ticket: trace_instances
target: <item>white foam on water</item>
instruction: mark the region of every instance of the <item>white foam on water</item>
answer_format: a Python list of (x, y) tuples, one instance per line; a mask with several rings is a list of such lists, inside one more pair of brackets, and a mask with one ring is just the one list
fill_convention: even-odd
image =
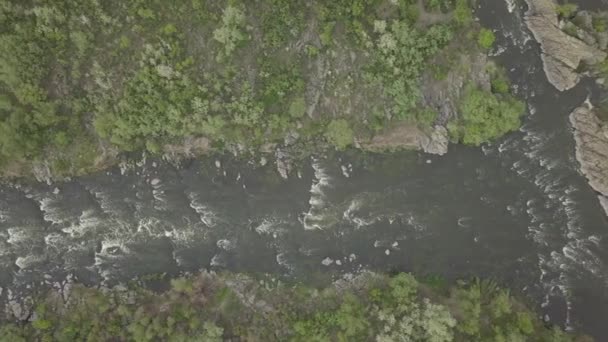
[(352, 164), (349, 163), (348, 165), (341, 165), (341, 170), (344, 177), (349, 178), (350, 178), (351, 174), (353, 170), (353, 168)]
[(49, 222), (60, 225), (66, 224), (70, 222), (70, 219), (73, 219), (73, 216), (61, 209), (60, 204), (60, 199), (55, 198), (51, 197), (43, 197), (38, 200), (40, 210), (42, 211), (44, 219)]
[(358, 211), (362, 206), (362, 200), (355, 197), (350, 203), (347, 209), (343, 213), (343, 219), (348, 222), (354, 225), (358, 229), (367, 226), (369, 226), (380, 220), (382, 218), (379, 216), (375, 217), (371, 217), (366, 219), (357, 215), (356, 211)]
[(306, 230), (320, 230), (325, 228), (322, 224), (323, 220), (325, 217), (324, 213), (326, 196), (325, 195), (325, 190), (331, 186), (330, 182), (331, 178), (319, 159), (313, 158), (312, 165), (314, 172), (314, 179), (313, 179), (310, 191), (309, 207), (309, 211), (305, 213), (300, 221)]
[(35, 237), (36, 239), (35, 228), (31, 227), (12, 227), (7, 229), (8, 235), (7, 243), (14, 245), (26, 245), (30, 244)]
[(472, 218), (470, 217), (460, 217), (457, 221), (458, 226), (464, 228), (470, 228), (471, 226), (471, 222)]
[(215, 267), (225, 267), (226, 265), (226, 263), (224, 259), (220, 254), (217, 254), (213, 256), (210, 262), (210, 266)]
[(216, 242), (217, 247), (224, 250), (228, 251), (232, 250), (236, 248), (236, 243), (237, 242), (226, 239), (221, 239)]
[(276, 260), (277, 264), (285, 268), (291, 272), (295, 270), (295, 266), (289, 263), (289, 261), (286, 255), (286, 253), (278, 253), (276, 256)]
[[(131, 250), (127, 246), (127, 240), (117, 239), (109, 239), (101, 242), (101, 250), (95, 253), (95, 261), (94, 265), (98, 268), (107, 262), (113, 260), (122, 259), (126, 256), (132, 254)], [(105, 277), (112, 275), (109, 270), (100, 272)]]
[[(562, 160), (550, 156), (547, 152), (555, 148), (557, 132), (538, 131), (532, 123), (527, 123), (519, 130), (524, 133), (522, 139), (515, 140), (508, 138), (498, 146), (497, 152), (512, 160), (511, 169), (521, 177), (532, 182), (541, 193), (540, 197), (529, 199), (521, 209), (529, 215), (528, 237), (538, 245), (538, 267), (541, 274), (539, 280), (546, 295), (546, 300), (555, 296), (561, 297), (567, 303), (567, 325), (570, 326), (570, 315), (572, 307), (571, 293), (570, 289), (575, 278), (579, 279), (582, 272), (601, 280), (608, 285), (608, 270), (601, 260), (593, 251), (592, 247), (597, 246), (598, 235), (591, 235), (584, 230), (580, 204), (576, 199), (578, 189), (570, 183), (567, 175), (570, 169)], [(537, 115), (535, 107), (529, 106), (531, 113)], [(519, 208), (512, 208), (508, 211), (513, 211)]]
[(599, 245), (602, 239), (602, 237), (598, 237), (597, 235), (592, 235), (588, 237), (588, 240), (594, 244), (595, 246), (599, 247)]
[(86, 188), (91, 195), (95, 198), (97, 203), (104, 213), (112, 217), (116, 217), (118, 212), (124, 206), (125, 202), (114, 201), (111, 194), (98, 187), (92, 187), (86, 186)]
[(82, 213), (78, 220), (78, 223), (73, 223), (66, 227), (62, 228), (63, 232), (70, 235), (71, 238), (78, 238), (83, 236), (89, 233), (93, 234), (99, 230), (104, 226), (104, 219), (96, 215), (96, 211), (91, 209), (85, 209)]
[(284, 221), (272, 217), (268, 218), (264, 218), (259, 225), (255, 226), (254, 230), (257, 234), (262, 235), (269, 235), (275, 238), (285, 233), (287, 231), (281, 226), (285, 223)]
[(208, 206), (200, 202), (197, 197), (199, 197), (194, 193), (189, 193), (188, 197), (190, 201), (190, 206), (200, 217), (202, 223), (211, 228), (217, 226), (218, 218), (215, 212)]
[(46, 261), (46, 259), (44, 255), (29, 255), (25, 256), (20, 256), (16, 258), (15, 265), (17, 266), (21, 269), (28, 269), (33, 268), (38, 265)]
[(167, 197), (166, 196), (165, 190), (163, 190), (159, 188), (156, 188), (152, 190), (152, 194), (155, 201), (154, 204), (154, 208), (157, 210), (163, 211), (170, 210), (169, 201)]

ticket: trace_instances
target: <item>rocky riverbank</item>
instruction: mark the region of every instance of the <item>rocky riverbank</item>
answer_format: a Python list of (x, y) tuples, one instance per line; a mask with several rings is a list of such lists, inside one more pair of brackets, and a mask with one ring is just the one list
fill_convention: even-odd
[(595, 65), (605, 60), (607, 55), (604, 51), (577, 38), (564, 32), (562, 28), (565, 24), (558, 16), (557, 6), (553, 0), (526, 0), (528, 8), (525, 18), (526, 24), (541, 47), (544, 70), (550, 83), (561, 91), (570, 89), (577, 85), (581, 77), (578, 71), (582, 64), (589, 65)]
[(19, 314), (28, 313), (23, 317), (10, 317), (0, 325), (0, 338), (4, 341), (76, 341), (84, 340), (111, 341), (191, 340), (212, 342), (241, 340), (280, 341), (328, 341), (337, 340), (360, 341), (395, 341), (399, 340), (434, 341), (468, 341), (479, 338), (492, 341), (513, 340), (572, 341), (578, 337), (546, 325), (528, 308), (494, 283), (487, 281), (460, 282), (454, 285), (420, 282), (410, 274), (399, 274), (392, 277), (370, 273), (365, 273), (336, 281), (322, 290), (299, 284), (295, 286), (267, 277), (258, 280), (242, 274), (227, 274), (202, 273), (189, 277), (169, 280), (160, 278), (155, 281), (164, 284), (165, 291), (150, 291), (145, 284), (93, 289), (77, 285), (70, 288), (69, 293), (53, 291), (37, 299), (35, 306), (25, 310), (19, 309)]
[(599, 193), (598, 197), (600, 202), (608, 215), (608, 128), (605, 123), (601, 121), (597, 114), (597, 110), (593, 108), (589, 102), (587, 102), (580, 107), (575, 109), (570, 115), (570, 121), (574, 129), (574, 137), (576, 144), (576, 158), (579, 162), (581, 166), (581, 171), (587, 178), (591, 187)]

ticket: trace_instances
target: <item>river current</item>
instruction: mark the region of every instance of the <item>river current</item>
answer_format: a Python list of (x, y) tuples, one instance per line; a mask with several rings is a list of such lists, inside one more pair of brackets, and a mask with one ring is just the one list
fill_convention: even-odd
[(482, 24), (498, 32), (497, 46), (491, 54), (507, 69), (517, 94), (529, 105), (523, 128), (494, 143), (478, 148), (451, 145), (447, 156), (435, 156), (417, 152), (375, 154), (353, 151), (315, 155), (285, 180), (280, 177), (273, 163), (246, 162), (224, 154), (192, 161), (178, 168), (158, 160), (144, 160), (130, 169), (117, 168), (62, 183), (6, 185), (0, 187), (0, 284), (2, 299), (71, 277), (85, 283), (112, 285), (145, 275), (207, 269), (270, 273), (310, 282), (328, 272), (338, 276), (364, 270), (387, 271), (410, 271), (424, 275), (439, 275), (449, 279), (477, 276), (492, 278), (529, 298), (549, 321), (590, 334), (600, 339), (608, 337), (605, 319), (608, 315), (608, 222), (594, 193), (578, 170), (568, 114), (588, 97), (597, 102), (602, 95), (592, 80), (585, 80), (571, 92), (559, 93), (547, 81), (541, 66), (538, 46), (524, 26), (522, 18), (525, 9), (510, 1), (481, 0), (479, 14)]

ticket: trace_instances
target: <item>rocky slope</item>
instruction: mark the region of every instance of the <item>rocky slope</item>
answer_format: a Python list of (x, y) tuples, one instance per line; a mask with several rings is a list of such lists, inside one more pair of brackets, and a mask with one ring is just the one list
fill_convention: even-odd
[(586, 104), (574, 110), (570, 115), (570, 121), (574, 129), (574, 137), (576, 144), (576, 158), (579, 162), (581, 167), (581, 172), (586, 176), (591, 187), (599, 193), (599, 199), (605, 211), (608, 213), (608, 126), (596, 115), (596, 111), (592, 108), (590, 104)]
[(550, 83), (555, 86), (558, 90), (563, 91), (573, 88), (580, 81), (580, 76), (577, 70), (582, 63), (591, 65), (600, 63), (607, 57), (606, 53), (593, 46), (589, 45), (581, 40), (571, 36), (562, 31), (560, 25), (554, 0), (526, 0), (529, 8), (526, 14), (525, 19), (526, 24), (534, 36), (537, 42), (541, 45), (544, 70)]

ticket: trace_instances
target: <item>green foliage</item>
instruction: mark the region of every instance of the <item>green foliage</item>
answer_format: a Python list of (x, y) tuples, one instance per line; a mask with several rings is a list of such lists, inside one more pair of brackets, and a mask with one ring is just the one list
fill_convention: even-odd
[(333, 119), (329, 124), (326, 129), (325, 136), (332, 145), (341, 150), (344, 149), (353, 143), (354, 136), (354, 132), (350, 126), (349, 122), (344, 119)]
[(447, 25), (435, 25), (423, 32), (404, 21), (394, 21), (389, 25), (382, 21), (377, 21), (374, 26), (378, 36), (373, 45), (376, 49), (374, 55), (375, 63), (370, 72), (370, 78), (383, 85), (386, 95), (393, 100), (394, 104), (393, 110), (396, 116), (402, 119), (413, 119), (414, 110), (418, 103), (420, 95), (418, 80), (422, 71), (425, 67), (427, 60), (431, 57), (449, 42), (452, 36), (452, 30)]
[(237, 7), (229, 5), (223, 10), (221, 26), (214, 30), (213, 34), (213, 38), (219, 42), (224, 46), (224, 51), (222, 55), (226, 57), (231, 55), (239, 43), (248, 39), (248, 36), (243, 31), (245, 20), (245, 16), (243, 10)]
[(471, 0), (456, 0), (455, 4), (454, 15), (454, 19), (458, 25), (466, 27), (470, 25), (473, 21), (473, 18), (471, 6)]
[(295, 118), (299, 118), (305, 115), (306, 107), (306, 105), (304, 97), (296, 97), (291, 103), (289, 107), (289, 113), (291, 117)]
[(417, 122), (423, 127), (431, 127), (436, 120), (438, 116), (438, 112), (435, 110), (431, 108), (426, 108), (419, 110), (416, 115), (416, 122)]
[(496, 37), (492, 31), (488, 29), (482, 28), (479, 33), (478, 36), (478, 45), (484, 49), (490, 49), (493, 45), (495, 41)]
[(560, 4), (556, 5), (556, 10), (558, 15), (562, 18), (570, 18), (575, 14), (579, 7), (575, 4), (566, 2), (566, 3), (560, 5)]
[(298, 36), (301, 32), (304, 26), (304, 11), (302, 10), (305, 5), (301, 1), (287, 0), (267, 0), (262, 9), (262, 28), (264, 32), (264, 42), (267, 47), (274, 48), (281, 46), (290, 40)]
[(424, 4), (426, 8), (432, 11), (441, 11), (446, 12), (451, 9), (451, 8), (453, 4), (453, 0), (424, 0)]
[(491, 83), (492, 90), (494, 93), (503, 94), (507, 94), (509, 91), (509, 87), (510, 87), (509, 83), (507, 79), (502, 77), (492, 78)]
[[(266, 143), (281, 141), (288, 132), (297, 132), (302, 142), (327, 140), (341, 150), (351, 144), (356, 130), (381, 131), (390, 119), (403, 119), (424, 127), (433, 125), (437, 112), (421, 106), (420, 82), (422, 74), (429, 69), (429, 62), (452, 41), (453, 30), (463, 31), (472, 15), (468, 0), (425, 0), (427, 7), (449, 13), (453, 8), (454, 26), (448, 14), (443, 22), (429, 26), (417, 25), (419, 1), (344, 0), (324, 1), (278, 0), (211, 2), (200, 0), (176, 1), (161, 5), (158, 1), (43, 0), (35, 1), (3, 0), (0, 16), (3, 29), (0, 35), (0, 171), (18, 173), (38, 164), (48, 165), (54, 175), (76, 175), (107, 165), (106, 151), (148, 151), (157, 155), (170, 151), (192, 137), (209, 138), (212, 147), (242, 145), (251, 150)], [(318, 100), (311, 90), (338, 107), (344, 98), (369, 103), (369, 108), (351, 111), (326, 127), (327, 115), (306, 115), (307, 106)], [(439, 79), (448, 74), (451, 66), (436, 59), (432, 72)], [(349, 63), (366, 72), (355, 73)], [(320, 79), (315, 69), (327, 75)], [(321, 101), (316, 110), (325, 110)], [(497, 85), (493, 91), (502, 92)]]
[(507, 133), (516, 130), (520, 125), (520, 117), (523, 113), (525, 109), (525, 105), (521, 102), (508, 95), (499, 95), (481, 90), (472, 86), (468, 86), (461, 101), (460, 108), (460, 119), (455, 125), (454, 123), (448, 127), (452, 136), (459, 140), (465, 144), (478, 145), (490, 141)]
[[(122, 290), (102, 291), (77, 285), (72, 289), (70, 301), (64, 303), (60, 293), (52, 292), (40, 299), (35, 320), (18, 325), (7, 322), (0, 324), (0, 342), (11, 342), (47, 340), (66, 341), (189, 341), (218, 342), (225, 339), (263, 341), (380, 341), (427, 341), (431, 342), (468, 341), (572, 341), (574, 337), (555, 328), (548, 328), (531, 312), (492, 282), (484, 281), (462, 282), (452, 288), (448, 298), (443, 291), (438, 291), (420, 284), (411, 274), (400, 274), (390, 277), (370, 274), (361, 276), (351, 284), (342, 283), (339, 288), (333, 286), (319, 290), (299, 284), (295, 286), (279, 284), (269, 288), (260, 285), (257, 280), (238, 274), (213, 275), (205, 273), (185, 278), (172, 279), (168, 290), (160, 294), (135, 285), (127, 293)], [(228, 283), (247, 289), (247, 296), (235, 293)]]
[(608, 21), (605, 17), (593, 16), (592, 21), (592, 25), (595, 32), (601, 33), (605, 32), (608, 28)]

